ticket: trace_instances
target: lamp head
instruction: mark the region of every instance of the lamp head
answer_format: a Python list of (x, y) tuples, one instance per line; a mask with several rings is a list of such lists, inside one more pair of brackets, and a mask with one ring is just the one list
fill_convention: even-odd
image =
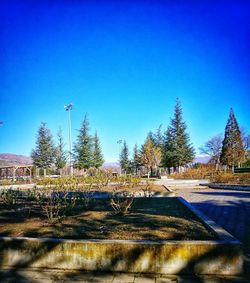
[(66, 111), (72, 110), (73, 108), (73, 104), (71, 103), (65, 106), (64, 107)]

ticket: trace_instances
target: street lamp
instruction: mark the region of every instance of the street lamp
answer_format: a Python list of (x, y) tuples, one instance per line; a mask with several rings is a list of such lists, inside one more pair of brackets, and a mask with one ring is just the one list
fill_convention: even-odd
[[(121, 154), (121, 145), (123, 141), (122, 139), (118, 140), (117, 142), (119, 145), (119, 154)], [(120, 176), (122, 171), (121, 164), (120, 165)], [(119, 162), (120, 163), (120, 159)]]
[(73, 108), (73, 104), (71, 103), (65, 106), (64, 107), (67, 112), (68, 110), (68, 120), (69, 136), (69, 147), (70, 163), (70, 176), (73, 176), (72, 155), (72, 148), (71, 131), (71, 125), (70, 112)]

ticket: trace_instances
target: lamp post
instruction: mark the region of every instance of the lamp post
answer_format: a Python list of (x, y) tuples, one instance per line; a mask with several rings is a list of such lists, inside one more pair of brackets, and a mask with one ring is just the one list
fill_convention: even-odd
[[(122, 139), (118, 140), (117, 142), (119, 145), (119, 154), (121, 154), (121, 145), (123, 141)], [(122, 171), (121, 164), (120, 165), (120, 176)], [(119, 162), (120, 163), (120, 159)]]
[(73, 104), (71, 103), (65, 106), (64, 107), (67, 112), (68, 110), (68, 120), (69, 136), (69, 148), (70, 164), (70, 176), (73, 176), (72, 155), (72, 148), (71, 131), (71, 123), (70, 112), (73, 108)]

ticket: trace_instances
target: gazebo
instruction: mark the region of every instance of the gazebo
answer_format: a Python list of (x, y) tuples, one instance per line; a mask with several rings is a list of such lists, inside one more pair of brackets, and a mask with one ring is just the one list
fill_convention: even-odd
[(1, 166), (0, 169), (0, 179), (13, 179), (14, 182), (18, 176), (19, 179), (20, 178), (27, 178), (31, 179), (32, 173), (32, 165), (11, 165), (9, 166)]

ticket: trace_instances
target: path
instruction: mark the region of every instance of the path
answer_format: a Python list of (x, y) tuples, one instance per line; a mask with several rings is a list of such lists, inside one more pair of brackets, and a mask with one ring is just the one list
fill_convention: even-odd
[(207, 187), (195, 186), (181, 186), (181, 182), (178, 182), (174, 185), (165, 180), (160, 181), (174, 191), (176, 195), (184, 198), (196, 208), (198, 209), (226, 230), (236, 238), (242, 242), (244, 251), (244, 269), (246, 274), (250, 277), (250, 191), (236, 191), (220, 189), (211, 189)]

